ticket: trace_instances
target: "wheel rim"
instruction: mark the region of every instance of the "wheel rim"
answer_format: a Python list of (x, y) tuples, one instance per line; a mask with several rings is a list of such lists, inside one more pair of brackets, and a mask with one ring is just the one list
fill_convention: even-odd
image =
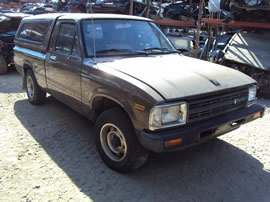
[(103, 126), (100, 131), (100, 139), (101, 145), (104, 151), (108, 157), (112, 160), (116, 162), (120, 162), (121, 161), (126, 157), (127, 151), (127, 146), (125, 138), (122, 132), (118, 127), (113, 124), (109, 123), (108, 123), (104, 125)]
[(34, 86), (32, 78), (29, 76), (27, 78), (27, 83), (26, 81), (27, 87), (27, 93), (30, 99), (32, 99), (34, 96)]

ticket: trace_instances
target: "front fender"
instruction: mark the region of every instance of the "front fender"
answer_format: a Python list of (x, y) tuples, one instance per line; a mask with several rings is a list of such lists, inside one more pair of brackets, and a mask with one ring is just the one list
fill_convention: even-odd
[[(99, 99), (106, 98), (114, 102), (123, 108), (126, 113), (127, 113), (131, 120), (131, 121), (136, 119), (134, 112), (132, 108), (128, 102), (127, 100), (120, 96), (107, 89), (103, 89), (99, 88), (95, 95), (91, 98), (90, 103), (91, 112), (92, 111), (94, 111), (94, 105)], [(95, 118), (97, 118), (96, 116), (95, 114)]]

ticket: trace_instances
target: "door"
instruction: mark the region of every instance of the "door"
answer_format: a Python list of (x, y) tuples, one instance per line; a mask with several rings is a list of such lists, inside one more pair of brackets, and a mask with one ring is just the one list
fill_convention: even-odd
[(46, 57), (46, 61), (45, 65), (47, 73), (47, 79), (48, 87), (53, 96), (65, 103), (77, 111), (81, 111), (80, 107), (81, 105), (81, 84), (80, 80), (81, 66), (82, 66), (81, 61), (80, 51), (77, 34), (75, 22), (65, 21), (61, 21), (57, 23), (53, 36), (51, 40), (50, 48)]

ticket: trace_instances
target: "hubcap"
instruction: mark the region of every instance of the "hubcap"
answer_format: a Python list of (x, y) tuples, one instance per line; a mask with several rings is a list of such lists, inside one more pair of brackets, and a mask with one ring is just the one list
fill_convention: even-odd
[(104, 151), (109, 158), (114, 161), (119, 162), (123, 160), (126, 156), (127, 152), (127, 147), (125, 138), (122, 132), (118, 127), (113, 124), (109, 123), (108, 123), (104, 125), (103, 126), (100, 131), (100, 139), (101, 145)]
[(34, 87), (32, 78), (29, 76), (27, 78), (27, 83), (26, 81), (27, 87), (27, 92), (28, 96), (32, 99), (34, 95)]

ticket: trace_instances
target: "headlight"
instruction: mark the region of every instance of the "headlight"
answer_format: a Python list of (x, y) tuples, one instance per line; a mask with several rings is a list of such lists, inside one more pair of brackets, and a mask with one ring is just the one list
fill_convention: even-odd
[(249, 87), (248, 102), (248, 106), (252, 106), (250, 105), (254, 104), (254, 102), (256, 99), (256, 92), (257, 90), (256, 85), (253, 85)]
[(182, 103), (177, 103), (171, 104), (161, 105), (153, 107), (150, 113), (149, 122), (149, 128), (150, 130), (154, 130), (164, 128), (175, 126), (182, 125), (186, 123), (187, 110), (187, 106), (186, 102), (180, 102)]

